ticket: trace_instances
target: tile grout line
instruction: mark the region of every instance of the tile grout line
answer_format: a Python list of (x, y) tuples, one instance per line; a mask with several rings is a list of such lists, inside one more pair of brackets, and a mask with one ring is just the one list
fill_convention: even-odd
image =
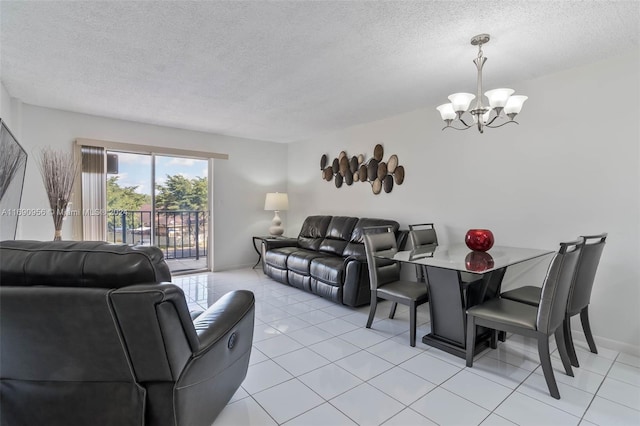
[[(268, 360), (270, 360), (292, 377), (276, 385), (260, 390), (259, 392), (265, 391), (281, 384), (289, 382), (295, 379), (302, 384), (320, 398), (323, 402), (298, 415), (288, 419), (285, 423), (310, 411), (322, 405), (326, 402), (331, 406), (351, 420), (353, 419), (333, 405), (329, 400), (325, 399), (299, 379), (300, 376), (307, 374), (329, 365), (334, 365), (339, 368), (344, 370), (345, 369), (336, 363), (355, 354), (362, 352), (388, 362), (385, 358), (371, 351), (374, 346), (393, 340), (404, 333), (397, 333), (391, 328), (392, 332), (378, 332), (372, 329), (371, 331), (384, 339), (381, 341), (365, 347), (358, 345), (353, 345), (358, 349), (354, 353), (338, 358), (333, 362), (320, 353), (313, 350), (310, 346), (336, 338), (344, 342), (351, 343), (344, 338), (344, 335), (360, 329), (361, 327), (351, 330), (342, 332), (338, 334), (333, 334), (322, 328), (316, 326), (336, 319), (340, 319), (357, 327), (356, 323), (344, 319), (344, 317), (360, 313), (366, 315), (362, 310), (355, 309), (350, 313), (344, 313), (339, 311), (333, 306), (316, 307), (308, 304), (312, 299), (308, 298), (283, 305), (277, 306), (272, 304), (267, 300), (261, 300), (267, 307), (271, 307), (287, 313), (285, 317), (266, 321), (256, 318), (259, 321), (269, 327), (275, 328), (271, 324), (282, 319), (291, 318), (296, 318), (302, 321), (307, 321), (303, 318), (298, 316), (305, 313), (292, 314), (288, 314), (286, 306), (303, 303), (312, 308), (308, 312), (315, 312), (320, 311), (326, 314), (335, 316), (331, 319), (326, 319), (313, 323), (308, 321), (309, 325), (293, 331), (303, 330), (314, 326), (332, 336), (312, 344), (308, 345), (292, 337), (287, 333), (281, 332), (276, 328), (280, 334), (288, 337), (302, 346), (299, 348), (280, 354), (276, 357), (264, 355), (267, 358), (249, 367), (261, 364)], [(428, 353), (430, 348), (425, 349), (419, 348), (422, 352), (414, 354), (400, 363), (390, 362), (392, 366), (366, 380), (359, 379), (361, 383), (348, 389), (341, 393), (332, 397), (331, 400), (338, 397), (360, 385), (366, 383), (399, 403), (404, 408), (381, 423), (387, 422), (399, 413), (408, 408), (422, 417), (429, 418), (417, 412), (410, 407), (415, 401), (407, 405), (388, 394), (383, 390), (378, 388), (370, 383), (370, 381), (384, 374), (393, 368), (398, 367), (406, 371), (408, 371), (399, 365), (416, 357), (421, 354), (427, 353), (438, 360), (449, 364), (459, 368), (459, 371), (448, 378), (423, 395), (418, 399), (422, 398), (430, 393), (435, 389), (439, 388), (484, 409), (486, 409), (454, 392), (448, 390), (442, 386), (464, 370), (491, 381), (499, 385), (504, 386), (504, 385), (474, 372), (466, 368), (462, 368), (446, 359), (438, 357)], [(308, 349), (312, 351), (324, 360), (328, 361), (328, 364), (315, 368), (300, 375), (294, 375), (287, 369), (278, 363), (275, 358), (289, 354), (302, 349)], [(263, 298), (285, 298), (297, 293), (293, 291), (279, 294), (277, 287), (272, 285), (271, 280), (264, 279), (264, 276), (260, 275), (250, 280), (250, 290), (255, 290), (256, 293), (269, 293)], [(531, 398), (552, 408), (560, 410), (567, 414), (577, 418), (579, 422), (587, 421), (585, 418), (593, 404), (609, 375), (621, 356), (619, 351), (613, 359), (597, 388), (592, 395), (589, 403), (583, 412), (581, 418), (561, 408), (556, 407), (542, 400), (532, 397)], [(484, 422), (493, 414), (509, 421), (514, 422), (495, 413), (497, 409), (504, 404), (507, 399), (517, 392), (522, 395), (529, 396), (521, 392), (525, 382), (530, 379), (540, 365), (539, 363), (534, 369), (530, 371), (526, 377), (491, 411), (480, 423)], [(224, 280), (220, 282), (220, 286), (227, 291), (227, 287), (233, 288), (236, 281), (231, 278), (224, 277)], [(193, 300), (194, 304), (200, 305), (199, 300), (203, 303), (209, 303), (208, 297), (198, 299), (189, 295), (193, 293), (190, 290), (187, 294), (189, 300)], [(274, 420), (276, 424), (279, 424), (267, 410), (258, 403), (254, 396), (242, 388), (270, 418)], [(202, 282), (196, 279), (195, 286), (206, 288), (207, 291), (213, 283), (210, 281), (206, 282)], [(195, 284), (190, 277), (187, 283), (184, 278), (182, 285), (187, 286), (191, 286)], [(516, 368), (522, 368), (506, 361), (490, 357), (498, 362), (504, 362), (509, 365)], [(640, 368), (633, 364), (620, 361), (619, 364), (627, 365), (636, 368)], [(568, 383), (562, 383), (564, 385), (584, 391), (576, 386)], [(376, 318), (375, 322), (383, 321), (387, 319), (383, 316)], [(488, 351), (479, 358), (486, 358), (491, 351)], [(585, 371), (598, 375), (602, 374), (585, 369)], [(600, 398), (617, 403), (617, 402), (604, 397)], [(628, 384), (630, 383), (611, 378), (622, 383)], [(278, 336), (273, 336), (261, 341), (265, 341)], [(255, 348), (257, 351), (262, 353), (259, 348)], [(335, 312), (327, 312), (324, 310), (331, 310)], [(632, 406), (627, 408), (635, 410)], [(210, 276), (205, 274), (199, 276)], [(423, 380), (430, 381), (421, 377)], [(242, 400), (243, 398), (233, 402)], [(421, 325), (430, 323), (427, 322)]]

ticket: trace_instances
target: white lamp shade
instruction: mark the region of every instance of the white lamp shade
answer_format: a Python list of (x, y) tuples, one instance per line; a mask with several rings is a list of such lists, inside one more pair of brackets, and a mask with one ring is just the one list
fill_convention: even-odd
[(498, 88), (500, 89), (495, 89), (485, 92), (485, 96), (488, 98), (490, 106), (493, 108), (498, 108), (503, 107), (506, 105), (509, 98), (514, 92), (514, 89), (502, 88)]
[(456, 118), (456, 114), (451, 103), (446, 103), (448, 104), (443, 104), (437, 107), (436, 109), (440, 112), (442, 119), (443, 120), (453, 120)]
[(504, 108), (504, 112), (507, 114), (517, 114), (521, 111), (523, 104), (528, 98), (527, 96), (519, 95), (510, 96)]
[(449, 96), (448, 99), (451, 101), (453, 109), (456, 112), (466, 111), (469, 107), (470, 103), (475, 99), (475, 95), (468, 93), (456, 93)]
[(283, 211), (288, 210), (289, 203), (288, 202), (288, 195), (285, 193), (267, 193), (265, 201), (264, 210), (271, 211)]

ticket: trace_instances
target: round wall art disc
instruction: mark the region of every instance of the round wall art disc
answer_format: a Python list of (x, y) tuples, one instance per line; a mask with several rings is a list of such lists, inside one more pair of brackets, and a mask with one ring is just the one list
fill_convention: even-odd
[(362, 164), (364, 161), (364, 156), (363, 154), (359, 154), (358, 157), (358, 164)]
[(362, 182), (366, 182), (367, 180), (368, 171), (367, 170), (367, 166), (363, 165), (361, 165), (358, 172), (359, 176), (359, 181)]
[(338, 159), (340, 159), (347, 156), (346, 151), (341, 151), (338, 157)]
[(394, 175), (396, 184), (400, 185), (404, 182), (405, 174), (404, 167), (400, 165), (395, 169)]
[(339, 166), (340, 174), (344, 177), (346, 172), (349, 171), (350, 166), (349, 163), (349, 159), (345, 156), (344, 156), (340, 158), (339, 162)]
[(393, 156), (392, 154), (387, 162), (387, 168), (389, 173), (394, 173), (395, 170), (398, 164), (398, 159), (397, 155), (394, 154)]
[(367, 173), (368, 180), (372, 181), (376, 179), (377, 178), (378, 162), (377, 160), (373, 159), (371, 159), (368, 164), (367, 168), (368, 174)]
[(334, 158), (332, 164), (332, 170), (334, 174), (338, 173), (339, 171), (339, 160), (336, 158)]
[(358, 170), (358, 160), (356, 156), (353, 156), (350, 160), (349, 162), (350, 170), (352, 173), (356, 173)]
[(335, 177), (335, 184), (336, 188), (340, 188), (341, 187), (343, 182), (343, 178), (340, 174), (336, 174)]
[(349, 170), (348, 169), (345, 173), (344, 178), (345, 183), (350, 186), (351, 185), (353, 184), (354, 180), (352, 172)]
[(389, 193), (392, 191), (393, 187), (394, 180), (392, 175), (388, 175), (384, 178), (383, 183), (383, 188), (385, 192), (385, 193)]
[(320, 166), (321, 170), (324, 170), (327, 164), (328, 159), (327, 158), (326, 154), (323, 154), (320, 161)]
[(372, 189), (373, 193), (377, 195), (378, 194), (380, 193), (382, 188), (382, 184), (380, 180), (376, 178), (373, 182), (372, 185)]
[(323, 172), (323, 177), (326, 181), (330, 181), (333, 177), (333, 174), (332, 167), (326, 167)]
[(381, 180), (382, 181), (387, 175), (387, 166), (385, 162), (380, 162), (378, 165), (377, 174), (377, 178)]
[(381, 161), (384, 154), (384, 150), (381, 144), (377, 144), (374, 149), (374, 159), (378, 160), (376, 161)]

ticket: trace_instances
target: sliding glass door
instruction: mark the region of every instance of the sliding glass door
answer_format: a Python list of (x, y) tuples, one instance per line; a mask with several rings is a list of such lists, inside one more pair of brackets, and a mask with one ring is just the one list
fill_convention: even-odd
[(208, 160), (154, 155), (154, 164), (155, 190), (154, 194), (156, 243), (164, 252), (166, 257), (172, 266), (172, 271), (188, 271), (207, 268), (208, 242), (210, 218), (208, 195)]
[(107, 151), (107, 229), (108, 241), (139, 245), (155, 245), (163, 251), (172, 273), (189, 272), (208, 268), (209, 227), (210, 221), (208, 183), (208, 166), (209, 160), (158, 155)]

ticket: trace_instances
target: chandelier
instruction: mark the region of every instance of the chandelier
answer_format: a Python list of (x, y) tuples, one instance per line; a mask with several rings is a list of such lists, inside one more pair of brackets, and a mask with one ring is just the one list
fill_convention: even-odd
[[(511, 123), (518, 124), (514, 119), (521, 110), (524, 103), (529, 97), (520, 95), (513, 95), (514, 90), (506, 88), (491, 89), (483, 94), (488, 98), (489, 106), (483, 105), (482, 90), (482, 69), (487, 58), (483, 56), (482, 46), (490, 41), (490, 34), (481, 34), (471, 38), (471, 44), (478, 47), (478, 55), (473, 61), (477, 68), (477, 96), (470, 93), (454, 93), (447, 98), (452, 102), (436, 107), (446, 124), (442, 130), (449, 128), (460, 130), (465, 130), (477, 125), (479, 132), (483, 133), (484, 127), (495, 128)], [(469, 111), (473, 120), (473, 124), (467, 124), (463, 118), (464, 113)], [(477, 99), (473, 109), (469, 109), (473, 99)], [(456, 127), (451, 124), (460, 122), (463, 127)], [(496, 119), (501, 119), (495, 125)]]

